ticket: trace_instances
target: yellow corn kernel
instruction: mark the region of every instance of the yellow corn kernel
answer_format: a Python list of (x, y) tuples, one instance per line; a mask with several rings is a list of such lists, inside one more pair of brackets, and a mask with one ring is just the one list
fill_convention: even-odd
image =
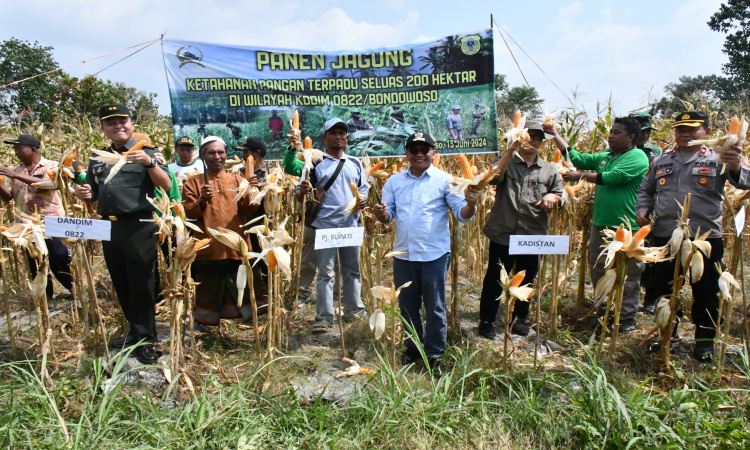
[(523, 280), (525, 276), (525, 271), (521, 271), (521, 272), (516, 273), (510, 283), (510, 287), (519, 287), (523, 281)]
[(616, 231), (615, 238), (615, 240), (620, 242), (624, 242), (625, 236), (626, 235), (625, 230), (623, 225), (620, 225)]
[(731, 118), (728, 134), (737, 135), (739, 135), (738, 134), (740, 130), (740, 121), (737, 116), (735, 116)]
[(380, 160), (382, 161), (380, 161), (372, 167), (370, 169), (366, 170), (366, 175), (368, 175), (372, 172), (373, 172), (382, 168), (384, 164), (384, 161)]
[(517, 110), (514, 114), (514, 119), (513, 126), (514, 128), (518, 128), (520, 121), (522, 117), (520, 110)]
[(465, 154), (459, 154), (458, 159), (459, 166), (461, 171), (462, 178), (471, 180), (473, 177), (473, 173), (471, 167), (467, 158)]
[(254, 162), (252, 157), (248, 157), (245, 162), (245, 168), (244, 179), (249, 180), (251, 176), (254, 172)]
[(209, 245), (210, 241), (210, 238), (206, 238), (196, 242), (194, 245), (194, 250), (197, 251), (202, 249)]

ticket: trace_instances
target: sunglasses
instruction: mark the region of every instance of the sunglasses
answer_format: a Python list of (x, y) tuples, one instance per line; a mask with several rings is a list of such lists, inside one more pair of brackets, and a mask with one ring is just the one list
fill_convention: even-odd
[(425, 147), (419, 146), (421, 147), (410, 147), (407, 151), (413, 155), (416, 155), (421, 154), (426, 155), (433, 149), (430, 147)]

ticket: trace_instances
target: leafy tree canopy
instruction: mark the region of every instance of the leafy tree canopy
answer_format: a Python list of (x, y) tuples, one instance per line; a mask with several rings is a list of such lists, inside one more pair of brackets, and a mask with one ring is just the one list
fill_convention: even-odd
[(495, 74), (494, 78), (495, 84), (495, 97), (497, 109), (499, 115), (512, 116), (516, 110), (520, 110), (530, 116), (535, 116), (539, 115), (539, 109), (544, 100), (539, 97), (539, 94), (535, 87), (521, 86), (510, 87), (504, 74)]
[[(37, 120), (47, 123), (79, 115), (96, 120), (99, 106), (108, 103), (122, 103), (128, 106), (135, 120), (152, 120), (158, 118), (158, 106), (155, 102), (156, 94), (144, 92), (119, 82), (106, 81), (93, 77), (82, 81), (62, 71), (56, 71), (0, 90), (0, 117), (14, 117), (31, 108), (33, 113), (22, 116), (21, 120), (28, 121)], [(37, 42), (31, 43), (13, 38), (0, 42), (0, 86), (55, 69), (59, 66), (52, 56), (53, 48), (42, 46)], [(60, 95), (46, 102), (44, 101), (62, 91)]]

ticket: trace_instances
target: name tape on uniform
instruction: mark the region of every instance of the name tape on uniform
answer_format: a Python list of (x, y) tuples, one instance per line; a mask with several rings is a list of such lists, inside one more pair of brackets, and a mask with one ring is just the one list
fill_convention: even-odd
[(315, 250), (328, 248), (349, 247), (357, 247), (362, 246), (364, 234), (364, 227), (351, 227), (348, 228), (320, 229), (316, 230), (315, 243)]
[(45, 216), (45, 236), (50, 237), (54, 237), (109, 241), (111, 233), (111, 222), (106, 220), (99, 220), (83, 218), (60, 217), (54, 216)]
[(510, 235), (509, 254), (531, 254), (535, 255), (548, 254), (568, 254), (569, 250), (569, 236), (565, 235)]

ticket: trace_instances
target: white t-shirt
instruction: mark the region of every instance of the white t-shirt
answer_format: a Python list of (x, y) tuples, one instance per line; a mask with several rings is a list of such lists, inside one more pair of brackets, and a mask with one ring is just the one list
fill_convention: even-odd
[(170, 163), (168, 167), (175, 173), (176, 178), (180, 179), (184, 178), (189, 175), (196, 173), (203, 173), (204, 171), (203, 163), (200, 158), (196, 158), (190, 165), (184, 166), (176, 162), (171, 164)]

